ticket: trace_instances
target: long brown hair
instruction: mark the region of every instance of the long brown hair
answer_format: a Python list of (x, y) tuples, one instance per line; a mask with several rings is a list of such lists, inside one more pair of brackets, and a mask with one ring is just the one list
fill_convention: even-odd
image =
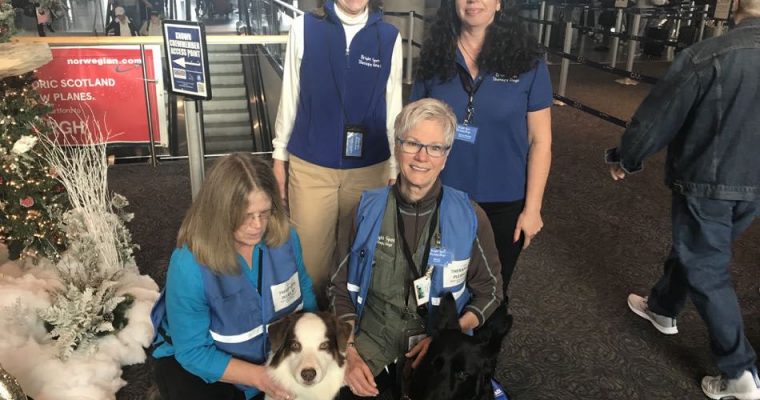
[(268, 246), (275, 247), (282, 245), (287, 240), (289, 233), (288, 218), (283, 207), (276, 181), (270, 166), (264, 161), (246, 153), (233, 153), (217, 161), (204, 181), (198, 194), (183, 221), (177, 237), (177, 247), (187, 245), (199, 263), (205, 265), (216, 273), (227, 274), (235, 274), (240, 273), (234, 239), (234, 232), (243, 224), (248, 206), (248, 196), (252, 191), (261, 190), (272, 200), (272, 212), (263, 239)]

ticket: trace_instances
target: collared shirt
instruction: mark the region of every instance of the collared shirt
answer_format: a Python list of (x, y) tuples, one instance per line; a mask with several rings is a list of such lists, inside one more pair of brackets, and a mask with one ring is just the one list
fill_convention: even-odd
[[(474, 143), (461, 140), (455, 140), (441, 177), (443, 183), (468, 193), (476, 202), (506, 202), (524, 199), (527, 176), (527, 157), (529, 148), (528, 137), (527, 113), (541, 110), (552, 106), (552, 88), (547, 66), (543, 60), (539, 60), (535, 68), (513, 77), (483, 71), (480, 76), (483, 82), (475, 94), (473, 103), (474, 109), (471, 125), (479, 129)], [(410, 101), (428, 97), (439, 99), (451, 106), (460, 124), (464, 121), (468, 100), (468, 96), (457, 73), (447, 81), (436, 79), (415, 82)], [(456, 61), (459, 67), (468, 70), (461, 52), (457, 51)]]

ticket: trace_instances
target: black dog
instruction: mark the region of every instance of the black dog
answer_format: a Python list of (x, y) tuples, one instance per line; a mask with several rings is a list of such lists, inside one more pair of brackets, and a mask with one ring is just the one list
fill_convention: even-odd
[(494, 400), (494, 393), (491, 383), (503, 339), (511, 328), (513, 318), (507, 314), (506, 305), (499, 306), (483, 326), (475, 331), (474, 336), (469, 336), (461, 332), (459, 325), (455, 302), (451, 294), (447, 294), (433, 316), (433, 326), (432, 339), (427, 354), (418, 367), (412, 371), (406, 392), (411, 400)]

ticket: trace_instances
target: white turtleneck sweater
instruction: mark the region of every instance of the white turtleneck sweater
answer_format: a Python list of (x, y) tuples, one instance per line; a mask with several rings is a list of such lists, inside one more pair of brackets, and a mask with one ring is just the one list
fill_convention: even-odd
[[(300, 82), (300, 66), (303, 58), (304, 44), (304, 15), (296, 18), (292, 23), (289, 35), (284, 63), (283, 83), (279, 106), (275, 124), (275, 137), (273, 141), (273, 159), (287, 161), (289, 156), (287, 146), (294, 126), (299, 98)], [(392, 55), (390, 73), (386, 87), (386, 107), (387, 113), (386, 122), (388, 142), (391, 154), (389, 161), (390, 165), (389, 178), (395, 179), (397, 175), (397, 169), (395, 159), (393, 155), (395, 142), (393, 123), (402, 107), (403, 56), (401, 38), (399, 34), (395, 42)], [(336, 5), (335, 12), (341, 21), (346, 37), (346, 53), (350, 50), (351, 43), (356, 34), (366, 25), (369, 13), (367, 7), (362, 14), (351, 16), (343, 12)]]

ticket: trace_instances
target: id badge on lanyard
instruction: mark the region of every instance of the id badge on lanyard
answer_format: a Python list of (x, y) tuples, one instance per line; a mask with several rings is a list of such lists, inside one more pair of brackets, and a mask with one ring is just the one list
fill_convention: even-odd
[(460, 67), (458, 70), (461, 82), (464, 89), (468, 96), (468, 102), (465, 111), (464, 121), (457, 124), (455, 140), (458, 140), (474, 144), (477, 138), (478, 127), (472, 124), (474, 117), (474, 98), (476, 93), (479, 89), (484, 80), (482, 76), (475, 79), (474, 85), (469, 73)]
[(346, 125), (344, 131), (344, 147), (343, 158), (350, 158), (359, 159), (363, 157), (363, 149), (365, 133), (366, 131), (364, 127), (360, 125)]

